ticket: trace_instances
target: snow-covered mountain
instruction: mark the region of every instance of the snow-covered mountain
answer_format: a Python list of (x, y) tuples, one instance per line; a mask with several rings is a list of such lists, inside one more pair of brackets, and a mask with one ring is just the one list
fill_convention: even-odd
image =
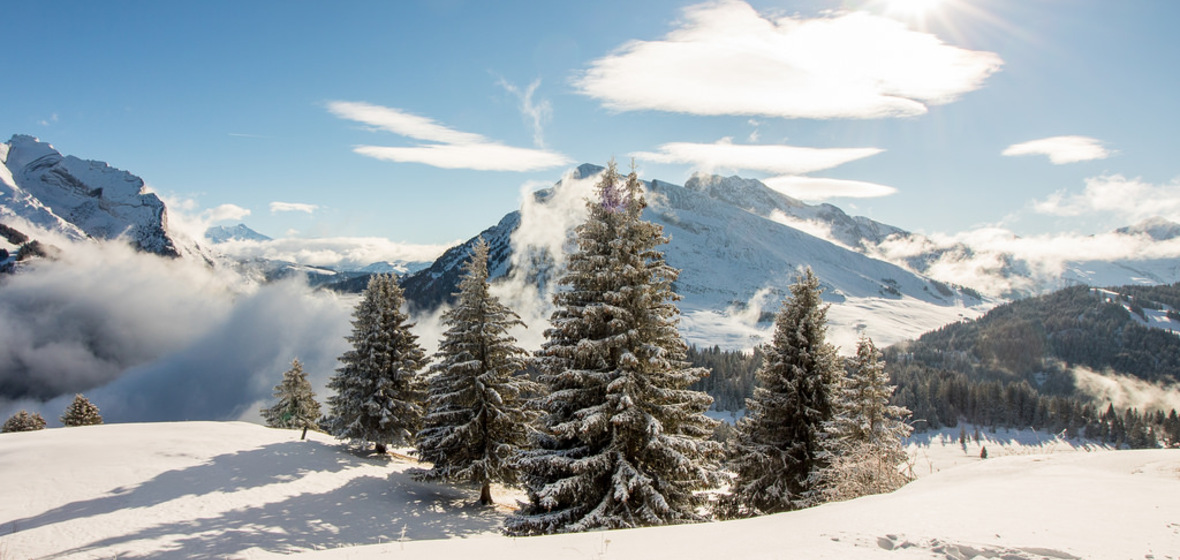
[[(978, 316), (993, 305), (972, 292), (925, 278), (899, 266), (873, 258), (848, 247), (872, 243), (903, 230), (863, 218), (854, 218), (829, 205), (809, 206), (766, 187), (762, 182), (735, 177), (697, 176), (682, 186), (656, 180), (645, 183), (648, 202), (645, 218), (661, 225), (671, 241), (663, 248), (668, 263), (682, 271), (674, 287), (682, 297), (683, 327), (690, 341), (744, 348), (758, 341), (769, 325), (770, 315), (761, 309), (776, 307), (803, 266), (810, 266), (824, 283), (826, 301), (834, 304), (829, 314), (839, 343), (851, 347), (858, 333), (865, 332), (884, 345), (963, 318)], [(491, 277), (537, 286), (544, 295), (569, 247), (570, 234), (584, 215), (584, 202), (602, 168), (585, 163), (553, 187), (537, 192), (519, 211), (508, 214), (498, 224), (480, 233), (491, 245)], [(445, 253), (432, 267), (408, 277), (404, 282), (407, 298), (420, 307), (433, 307), (453, 293), (474, 239)], [(794, 221), (821, 225), (845, 240), (838, 244), (789, 225)]]
[(270, 241), (272, 238), (257, 232), (242, 223), (232, 226), (214, 226), (205, 231), (204, 235), (205, 239), (214, 244), (221, 244), (230, 241)]
[(43, 229), (77, 240), (89, 238), (104, 240), (124, 239), (139, 250), (164, 256), (175, 257), (180, 255), (177, 242), (168, 230), (166, 206), (157, 196), (146, 189), (143, 180), (136, 176), (103, 163), (62, 155), (49, 144), (30, 136), (16, 135), (0, 146), (0, 218), (19, 218)]

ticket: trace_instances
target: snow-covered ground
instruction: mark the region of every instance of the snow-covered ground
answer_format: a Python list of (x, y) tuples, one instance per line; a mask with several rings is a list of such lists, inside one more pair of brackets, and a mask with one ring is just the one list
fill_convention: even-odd
[[(915, 436), (910, 443), (919, 480), (894, 493), (756, 519), (686, 526), (527, 538), (501, 537), (499, 527), (509, 508), (479, 508), (476, 490), (413, 482), (404, 471), (414, 465), (412, 459), (362, 456), (318, 433), (300, 442), (298, 432), (266, 429), (250, 423), (197, 423), (121, 424), (0, 435), (0, 558), (270, 558), (302, 551), (307, 559), (384, 558), (653, 558), (990, 558), (1180, 558), (1180, 450), (1110, 451), (1029, 432), (981, 432), (981, 441), (961, 449), (957, 428)], [(517, 497), (498, 489), (497, 498), (506, 503)], [(986, 445), (990, 459), (979, 459), (979, 446)]]

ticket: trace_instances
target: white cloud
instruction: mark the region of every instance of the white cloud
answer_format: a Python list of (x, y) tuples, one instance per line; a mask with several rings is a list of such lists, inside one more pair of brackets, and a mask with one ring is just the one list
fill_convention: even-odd
[(253, 259), (260, 258), (292, 262), (315, 266), (331, 267), (360, 268), (376, 262), (428, 262), (434, 260), (453, 244), (410, 244), (377, 237), (335, 237), (331, 238), (289, 238), (264, 241), (244, 240), (232, 240), (218, 245), (217, 250), (225, 255), (239, 259)]
[(533, 97), (541, 83), (540, 79), (534, 80), (528, 87), (523, 90), (501, 77), (499, 83), (504, 89), (518, 98), (521, 113), (530, 123), (533, 130), (533, 140), (535, 145), (539, 147), (545, 147), (543, 131), (544, 127), (552, 117), (552, 108), (548, 100), (534, 101)]
[[(341, 118), (355, 121), (417, 140), (431, 143), (409, 147), (395, 147), (362, 145), (354, 148), (355, 153), (387, 161), (420, 163), (447, 169), (464, 169), (506, 171), (531, 171), (567, 165), (573, 161), (563, 154), (543, 149), (532, 149), (507, 146), (478, 134), (458, 131), (437, 123), (431, 119), (415, 115), (396, 109), (359, 102), (336, 101), (328, 104), (329, 111)], [(532, 86), (529, 92), (530, 101)]]
[(1042, 155), (1047, 156), (1053, 164), (1062, 164), (1101, 159), (1107, 158), (1112, 152), (1104, 147), (1101, 141), (1096, 139), (1082, 136), (1057, 136), (1015, 144), (1008, 147), (1001, 154), (1005, 156)]
[(766, 185), (771, 188), (795, 198), (811, 201), (816, 201), (842, 197), (849, 198), (867, 198), (887, 196), (898, 192), (895, 187), (860, 181), (796, 176), (781, 176), (762, 180)]
[(909, 30), (898, 21), (858, 11), (811, 19), (788, 17), (770, 19), (759, 14), (748, 4), (734, 0), (724, 0), (687, 8), (681, 26), (660, 40), (629, 42), (611, 54), (597, 60), (573, 83), (580, 93), (596, 98), (613, 110), (657, 110), (704, 115), (758, 115), (789, 118), (873, 118), (915, 116), (927, 112), (927, 105), (945, 104), (981, 87), (986, 79), (1000, 68), (1003, 61), (993, 53), (967, 50), (947, 45), (934, 35)]
[(240, 220), (251, 214), (251, 210), (232, 204), (223, 204), (202, 213), (202, 215), (211, 222), (228, 221), (235, 221)]
[(1152, 383), (1139, 378), (1110, 372), (1099, 373), (1088, 368), (1078, 366), (1072, 369), (1079, 390), (1089, 395), (1100, 403), (1110, 403), (1119, 411), (1132, 407), (1144, 411), (1180, 409), (1180, 386), (1173, 384)]
[(203, 239), (205, 231), (219, 222), (238, 221), (251, 214), (251, 210), (232, 204), (222, 204), (210, 209), (200, 210), (200, 206), (196, 200), (189, 198), (183, 198), (166, 194), (158, 194), (167, 209), (167, 227), (171, 233), (179, 234), (193, 240)]
[(513, 147), (495, 143), (485, 144), (438, 144), (410, 147), (359, 146), (354, 149), (356, 153), (377, 159), (398, 162), (409, 162), (420, 163), (446, 169), (468, 169), (486, 171), (532, 171), (551, 168), (571, 164), (572, 160), (561, 154), (545, 150)]
[[(891, 237), (870, 251), (870, 255), (906, 266), (908, 259), (917, 258), (923, 260), (922, 273), (934, 279), (975, 288), (988, 295), (1002, 297), (1064, 287), (1060, 280), (1069, 267), (1077, 263), (1085, 263), (1089, 266), (1105, 262), (1147, 261), (1180, 258), (1180, 239), (1157, 241), (1145, 235), (1123, 234), (1111, 232), (1094, 235), (1075, 233), (1057, 233), (1033, 236), (1020, 236), (1003, 227), (988, 226), (953, 234), (913, 235), (909, 237)], [(1128, 269), (1120, 269), (1121, 278), (1128, 273)]]
[(749, 145), (733, 144), (728, 138), (711, 144), (677, 142), (660, 145), (657, 152), (636, 152), (629, 155), (637, 159), (659, 163), (686, 163), (706, 172), (711, 172), (717, 168), (752, 170), (784, 174), (800, 174), (827, 169), (883, 152), (879, 148), (842, 148), (826, 149), (777, 145)]
[(477, 134), (458, 131), (437, 123), (433, 120), (396, 109), (360, 102), (335, 101), (328, 104), (328, 110), (338, 117), (362, 123), (403, 136), (425, 141), (455, 144), (477, 144), (489, 142), (487, 138)]
[(1126, 222), (1137, 222), (1152, 217), (1159, 216), (1175, 221), (1180, 221), (1180, 181), (1165, 185), (1155, 185), (1136, 179), (1129, 179), (1119, 175), (1108, 175), (1086, 179), (1085, 188), (1081, 193), (1071, 194), (1064, 190), (1059, 191), (1040, 201), (1034, 201), (1033, 208), (1038, 213), (1061, 216), (1080, 216), (1104, 213), (1112, 215)]
[(282, 202), (277, 201), (269, 203), (269, 208), (272, 213), (283, 212), (303, 212), (308, 214), (312, 214), (319, 209), (319, 206), (314, 204), (300, 203)]

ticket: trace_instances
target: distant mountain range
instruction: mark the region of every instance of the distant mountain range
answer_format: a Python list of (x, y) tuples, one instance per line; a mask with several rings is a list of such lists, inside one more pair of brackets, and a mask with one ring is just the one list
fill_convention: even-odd
[[(931, 266), (950, 251), (971, 254), (971, 247), (931, 249), (892, 263), (881, 258), (883, 244), (920, 238), (904, 229), (847, 213), (830, 204), (809, 205), (771, 189), (758, 180), (697, 174), (681, 186), (658, 180), (648, 181), (646, 218), (661, 225), (671, 241), (663, 248), (669, 263), (683, 271), (675, 286), (682, 298), (683, 330), (695, 342), (747, 348), (766, 333), (773, 312), (802, 266), (810, 266), (822, 280), (834, 336), (841, 345), (851, 346), (858, 334), (867, 333), (883, 345), (909, 338), (951, 322), (979, 316), (1001, 301), (984, 297), (967, 282), (959, 286), (930, 278)], [(275, 242), (244, 225), (212, 227), (201, 240), (189, 240), (170, 230), (165, 203), (145, 189), (142, 179), (102, 163), (65, 156), (33, 137), (17, 135), (0, 147), (0, 223), (11, 228), (51, 231), (68, 239), (125, 240), (137, 249), (167, 257), (222, 259), (218, 245)], [(529, 292), (543, 309), (572, 241), (572, 232), (585, 212), (584, 202), (602, 167), (586, 164), (574, 169), (550, 188), (537, 191), (522, 207), (480, 233), (491, 245), (491, 274), (500, 284)], [(402, 273), (407, 296), (416, 309), (432, 309), (452, 297), (474, 238), (451, 249), (428, 266), (399, 262), (381, 262), (341, 269), (259, 257), (241, 258), (232, 266), (267, 281), (295, 274), (307, 275), (313, 284), (345, 291), (360, 291), (371, 273)], [(1135, 260), (1131, 254), (1126, 261), (1071, 263), (1056, 283), (1130, 284), (1169, 283), (1180, 279), (1180, 259)], [(1156, 219), (1118, 231), (1125, 235), (1145, 235), (1157, 240), (1173, 239), (1180, 231), (1180, 225)], [(1018, 277), (1031, 274), (1016, 261), (998, 273)], [(10, 262), (18, 246), (4, 241)]]

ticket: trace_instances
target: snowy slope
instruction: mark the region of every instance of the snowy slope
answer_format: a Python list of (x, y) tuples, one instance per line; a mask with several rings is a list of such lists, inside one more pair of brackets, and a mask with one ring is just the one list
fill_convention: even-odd
[[(770, 327), (770, 319), (803, 266), (811, 266), (823, 284), (825, 300), (833, 305), (829, 315), (834, 342), (850, 349), (861, 332), (872, 336), (879, 345), (887, 345), (961, 319), (977, 317), (996, 304), (918, 275), (896, 265), (866, 255), (789, 225), (783, 216), (815, 221), (823, 216), (834, 216), (825, 228), (842, 231), (849, 245), (872, 241), (900, 230), (862, 218), (851, 218), (834, 208), (808, 206), (778, 193), (755, 180), (699, 176), (680, 186), (656, 180), (645, 184), (648, 203), (644, 218), (661, 225), (671, 241), (662, 248), (668, 263), (682, 272), (674, 287), (681, 296), (682, 330), (689, 342), (745, 349), (761, 341)], [(480, 233), (492, 246), (492, 277), (519, 284), (509, 292), (522, 293), (534, 286), (544, 306), (570, 246), (573, 229), (585, 219), (585, 203), (602, 168), (585, 163), (553, 187), (526, 196), (522, 210), (508, 214), (499, 224)], [(431, 308), (455, 293), (460, 270), (474, 239), (447, 252), (430, 268), (405, 279), (406, 298), (421, 307)], [(517, 302), (516, 308), (537, 306), (536, 302)]]
[(42, 228), (74, 238), (81, 232), (87, 237), (104, 240), (123, 238), (140, 250), (165, 256), (180, 256), (176, 244), (168, 232), (165, 206), (156, 195), (147, 191), (142, 179), (101, 162), (84, 160), (71, 156), (63, 156), (50, 145), (30, 136), (14, 135), (5, 145), (3, 163), (6, 170), (0, 180), (3, 185), (0, 200), (7, 212), (17, 215)]
[(1021, 445), (1028, 435), (983, 434), (992, 459), (979, 460), (975, 444), (965, 453), (952, 435), (934, 434), (915, 444), (934, 467), (906, 487), (894, 493), (756, 519), (685, 526), (528, 538), (503, 538), (498, 531), (507, 508), (476, 508), (477, 490), (412, 482), (405, 473), (412, 459), (360, 456), (318, 434), (299, 442), (298, 432), (266, 429), (249, 423), (184, 423), (108, 425), (0, 435), (0, 551), (7, 558), (270, 558), (302, 552), (298, 558), (478, 558), (615, 559), (704, 558), (997, 558), (1018, 559), (1117, 558), (1177, 558), (1180, 551), (1180, 450), (1096, 451), (1039, 435), (1040, 445)]
[(214, 244), (219, 244), (234, 240), (243, 241), (270, 241), (272, 238), (257, 232), (242, 223), (232, 226), (213, 226), (206, 230), (204, 234), (205, 239)]

